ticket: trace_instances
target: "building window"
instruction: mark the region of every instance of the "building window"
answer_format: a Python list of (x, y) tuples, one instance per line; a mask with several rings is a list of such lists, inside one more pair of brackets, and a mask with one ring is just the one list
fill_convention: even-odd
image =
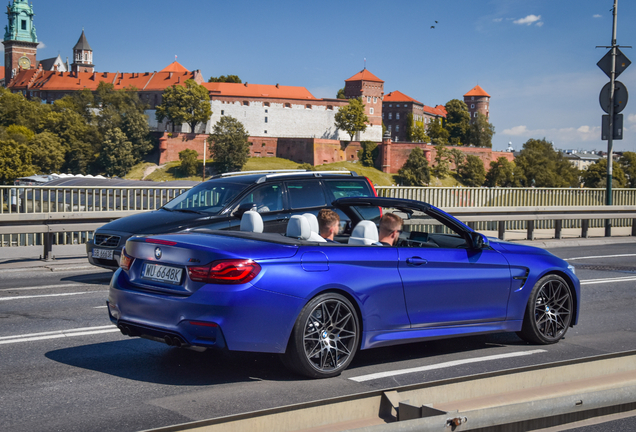
[(331, 105), (327, 105), (327, 110), (333, 110), (333, 106)]
[(390, 133), (392, 129), (392, 125), (388, 125), (388, 130)]
[(473, 97), (472, 95), (471, 100), (474, 100), (474, 96)]
[(478, 112), (475, 112), (474, 115), (475, 118), (477, 118), (478, 114)]
[(21, 20), (21, 29), (23, 30), (27, 30), (27, 24), (26, 20)]
[(392, 113), (390, 112), (389, 111), (388, 116), (389, 120), (393, 119), (392, 118)]
[(312, 109), (312, 105), (310, 104), (306, 104), (306, 109)]
[(264, 134), (267, 134), (267, 130), (264, 130)]
[(374, 108), (370, 108), (370, 114), (373, 115), (374, 113)]
[(265, 107), (269, 107), (270, 105), (270, 103), (269, 102), (265, 102), (264, 105)]
[(476, 106), (473, 104), (471, 104), (471, 108), (474, 108)]
[(377, 97), (373, 97), (373, 103), (377, 103)]
[(399, 120), (400, 118), (400, 114), (398, 113), (396, 113), (396, 120)]
[(268, 123), (268, 117), (265, 117), (264, 120), (265, 123)]
[(224, 114), (224, 110), (221, 110), (221, 116), (225, 115)]
[(369, 96), (367, 96), (367, 103), (371, 103), (371, 97)]
[(265, 113), (268, 113), (268, 111), (269, 110), (265, 109)]
[(284, 106), (286, 108), (291, 108), (291, 104), (289, 103), (285, 103)]
[(249, 102), (247, 101), (243, 101), (243, 105), (245, 106), (249, 106)]
[(389, 104), (389, 107), (392, 107), (392, 104)]
[(262, 147), (266, 147), (266, 143), (262, 143)]
[(382, 114), (382, 119), (384, 119), (384, 111)]
[(396, 125), (395, 131), (398, 132), (399, 132), (399, 125)]

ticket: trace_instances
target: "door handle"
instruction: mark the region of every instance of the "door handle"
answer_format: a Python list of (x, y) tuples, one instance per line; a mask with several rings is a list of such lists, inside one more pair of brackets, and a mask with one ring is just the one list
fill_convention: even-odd
[(406, 261), (407, 265), (412, 266), (419, 266), (427, 264), (427, 260), (420, 257), (410, 257), (412, 258), (407, 258)]

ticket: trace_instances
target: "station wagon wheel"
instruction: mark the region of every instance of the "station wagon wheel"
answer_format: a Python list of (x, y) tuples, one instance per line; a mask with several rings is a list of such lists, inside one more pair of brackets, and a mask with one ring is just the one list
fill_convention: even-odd
[(571, 322), (573, 310), (573, 299), (571, 291), (564, 279), (556, 275), (549, 275), (540, 279), (533, 288), (526, 309), (522, 329), (518, 334), (521, 338), (529, 342), (541, 344), (549, 344), (558, 342), (565, 334)]
[(283, 362), (295, 372), (314, 378), (324, 378), (339, 375), (351, 362), (358, 348), (360, 336), (359, 320), (355, 309), (348, 299), (338, 293), (325, 293), (314, 298), (305, 307), (297, 318)]

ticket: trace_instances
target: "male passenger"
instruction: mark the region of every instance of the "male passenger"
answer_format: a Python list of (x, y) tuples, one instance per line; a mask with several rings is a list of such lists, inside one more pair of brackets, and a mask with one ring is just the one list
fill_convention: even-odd
[(323, 209), (319, 211), (317, 218), (319, 226), (319, 234), (328, 242), (336, 243), (333, 237), (338, 233), (340, 220), (339, 215), (335, 212), (331, 210), (327, 209)]
[(392, 213), (387, 213), (382, 216), (380, 221), (379, 228), (379, 242), (386, 246), (394, 246), (399, 238), (403, 224), (403, 220), (398, 216)]

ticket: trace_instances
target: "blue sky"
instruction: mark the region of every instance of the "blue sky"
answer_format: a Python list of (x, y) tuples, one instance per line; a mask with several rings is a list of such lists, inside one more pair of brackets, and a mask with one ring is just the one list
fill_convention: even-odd
[[(432, 107), (459, 98), (479, 83), (491, 96), (491, 120), (496, 129), (492, 148), (502, 150), (511, 142), (518, 150), (528, 138), (546, 138), (560, 149), (607, 150), (607, 142), (600, 140), (601, 109), (598, 100), (600, 89), (609, 80), (596, 64), (607, 50), (594, 47), (611, 43), (613, 0), (395, 0), (389, 1), (357, 0), (310, 2), (303, 1), (113, 0), (106, 2), (59, 0), (32, 0), (38, 39), (43, 43), (37, 58), (70, 57), (83, 28), (94, 52), (96, 71), (142, 72), (160, 70), (177, 58), (188, 70), (200, 69), (204, 77), (234, 74), (251, 83), (304, 86), (317, 97), (334, 97), (345, 80), (365, 67), (385, 82), (385, 94), (396, 89)], [(636, 5), (634, 1), (618, 0), (617, 43), (636, 46)], [(625, 139), (615, 142), (614, 149), (636, 151), (636, 99), (624, 109)], [(636, 90), (636, 52), (627, 48), (622, 51), (635, 63), (619, 77), (629, 90)]]

